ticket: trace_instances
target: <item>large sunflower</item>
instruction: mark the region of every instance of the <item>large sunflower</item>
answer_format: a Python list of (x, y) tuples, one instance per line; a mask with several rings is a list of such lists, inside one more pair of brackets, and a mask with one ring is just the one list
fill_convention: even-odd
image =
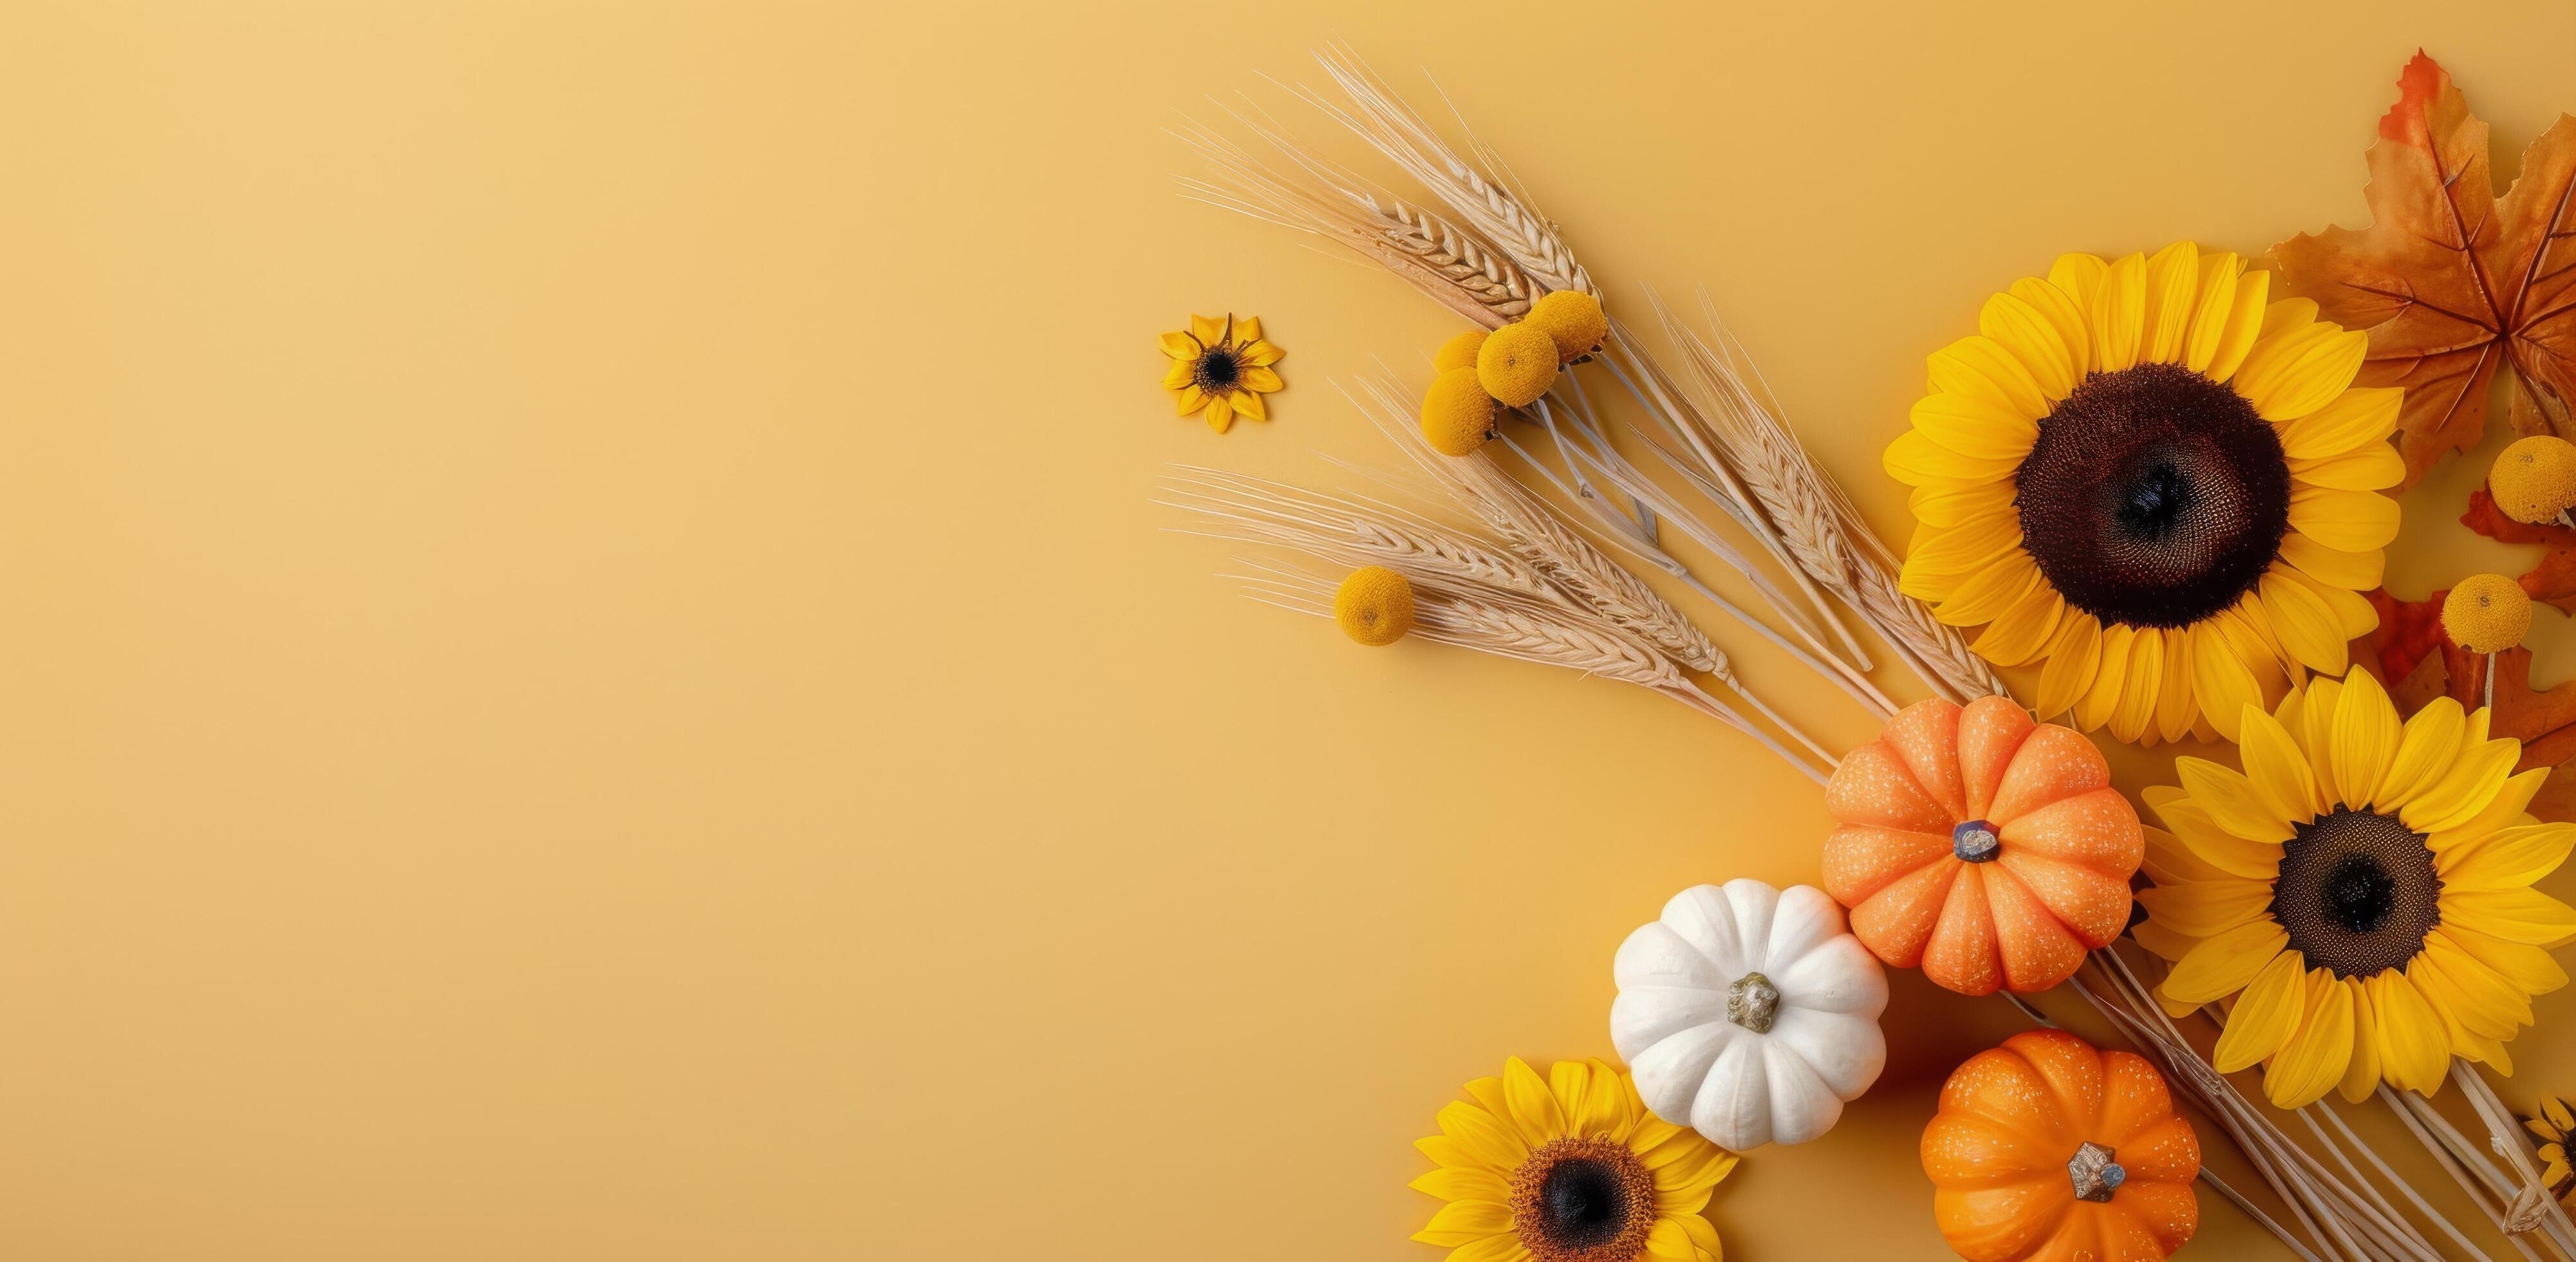
[(2378, 680), (2358, 670), (2341, 682), (2321, 678), (2288, 692), (2275, 715), (2249, 707), (2242, 719), (2243, 774), (2197, 757), (2177, 760), (2181, 788), (2149, 789), (2144, 798), (2173, 831), (2148, 830), (2146, 868), (2157, 885), (2138, 894), (2150, 916), (2133, 930), (2140, 943), (2175, 963), (2157, 993), (2178, 1013), (2237, 995), (2211, 1059), (2225, 1073), (2265, 1061), (2264, 1093), (2282, 1108), (2300, 1107), (2335, 1089), (2357, 1102), (2380, 1083), (2430, 1094), (2440, 1086), (2452, 1055), (2512, 1071), (2503, 1043), (2534, 1018), (2530, 998), (2565, 985), (2568, 976), (2545, 950), (2576, 938), (2576, 909), (2530, 887), (2561, 864), (2576, 843), (2576, 824), (2538, 823), (2524, 810), (2550, 769), (2513, 773), (2521, 743), (2489, 736), (2489, 715), (2439, 697), (2402, 724)]
[(2398, 417), (2399, 389), (2351, 389), (2367, 338), (2318, 319), (2309, 299), (2269, 301), (2269, 274), (2184, 242), (2110, 263), (2084, 253), (2060, 257), (2045, 280), (2027, 277), (1986, 301), (1977, 333), (1930, 356), (1930, 394), (1913, 407), (1912, 428), (1885, 452), (1887, 471), (1910, 486), (1918, 525), (1902, 571), (1902, 590), (1932, 603), (1944, 624), (1985, 628), (1973, 647), (1998, 666), (2046, 662), (2038, 683), (2039, 718), (2073, 710), (2075, 725), (2129, 741), (2236, 735), (2237, 714), (2314, 672), (2342, 674), (2349, 641), (2376, 626), (2375, 611), (2358, 593), (2379, 585), (2384, 548), (2398, 530), (2397, 503), (2378, 492), (2403, 480), (2402, 460), (2386, 442)]
[(1600, 1062), (1557, 1061), (1545, 1078), (1515, 1056), (1501, 1077), (1477, 1079), (1465, 1087), (1476, 1103), (1452, 1102), (1437, 1114), (1442, 1134), (1415, 1142), (1440, 1167), (1415, 1179), (1410, 1186), (1448, 1201), (1413, 1240), (1451, 1247), (1450, 1262), (1636, 1262), (1649, 1257), (1677, 1262), (1716, 1262), (1722, 1253), (1718, 1235), (1700, 1212), (1738, 1159), (1691, 1130), (1660, 1121), (1645, 1109), (1628, 1073)]

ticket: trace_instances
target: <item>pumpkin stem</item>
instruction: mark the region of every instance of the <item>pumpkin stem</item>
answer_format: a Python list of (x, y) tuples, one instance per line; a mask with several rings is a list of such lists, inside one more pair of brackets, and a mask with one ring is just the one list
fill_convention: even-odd
[(1955, 857), (1965, 862), (1978, 863), (1990, 861), (1998, 856), (2000, 848), (1999, 832), (1994, 825), (1984, 820), (1969, 820), (1955, 825), (1953, 832), (1953, 850)]
[(2114, 1191), (2125, 1181), (2126, 1173), (2123, 1167), (2116, 1163), (2114, 1149), (2088, 1141), (2081, 1144), (2067, 1166), (2076, 1199), (2103, 1204), (2112, 1200)]
[(1757, 1034), (1769, 1032), (1774, 1025), (1781, 996), (1775, 985), (1762, 973), (1752, 972), (1737, 980), (1729, 989), (1728, 1020)]

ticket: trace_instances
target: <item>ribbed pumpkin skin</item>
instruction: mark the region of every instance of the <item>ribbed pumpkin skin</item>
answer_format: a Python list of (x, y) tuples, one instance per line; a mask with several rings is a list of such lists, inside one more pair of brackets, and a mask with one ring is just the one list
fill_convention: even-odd
[[(1949, 1078), (1921, 1144), (1921, 1164), (1935, 1186), (1935, 1221), (1953, 1250), (1976, 1262), (2153, 1262), (2181, 1247), (2197, 1229), (2197, 1202), (2193, 1184), (2202, 1163), (2196, 1135), (2187, 1120), (2175, 1114), (2165, 1082), (2147, 1060), (2127, 1052), (2099, 1052), (2072, 1035), (2044, 1029), (2023, 1033), (1969, 1059)], [(2086, 1141), (2112, 1149), (2126, 1176), (2106, 1203), (2078, 1200), (2066, 1163)]]
[[(1848, 754), (1828, 783), (1828, 811), (1839, 823), (1823, 844), (1824, 888), (1851, 911), (1851, 930), (1879, 959), (1895, 967), (1919, 967), (1936, 984), (1968, 995), (2046, 990), (2073, 974), (2087, 951), (2107, 945), (2125, 929), (2131, 909), (2130, 881), (2144, 857), (2143, 832), (2135, 809), (2110, 785), (2107, 763), (2091, 741), (2065, 726), (2038, 724), (2008, 698), (1987, 697), (1963, 707), (1935, 698), (1908, 707), (1887, 721), (1879, 739)], [(1971, 819), (1996, 825), (2002, 843), (1997, 858), (1973, 864), (1954, 856), (1952, 829)]]

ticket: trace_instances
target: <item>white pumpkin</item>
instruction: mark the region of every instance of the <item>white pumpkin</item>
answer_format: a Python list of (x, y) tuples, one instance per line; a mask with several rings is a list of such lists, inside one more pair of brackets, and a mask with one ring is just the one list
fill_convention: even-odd
[(1670, 899), (1659, 920), (1632, 932), (1616, 955), (1612, 1038), (1649, 1110), (1667, 1122), (1688, 1125), (1724, 1148), (1740, 1152), (1767, 1143), (1798, 1144), (1821, 1137), (1839, 1120), (1844, 1103), (1864, 1093), (1884, 1068), (1887, 1046), (1878, 1020), (1889, 998), (1881, 963), (1847, 931), (1842, 909), (1823, 891), (1802, 884), (1782, 891), (1757, 881), (1740, 878), (1721, 887), (1701, 884)]

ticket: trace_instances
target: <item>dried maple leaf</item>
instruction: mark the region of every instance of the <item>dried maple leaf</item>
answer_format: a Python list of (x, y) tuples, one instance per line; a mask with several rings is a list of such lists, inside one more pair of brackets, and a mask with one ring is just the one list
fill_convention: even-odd
[(2576, 615), (2576, 530), (2554, 523), (2535, 525), (2515, 521), (2499, 510), (2488, 492), (2483, 489), (2472, 493), (2469, 510), (2459, 520), (2478, 533), (2509, 544), (2541, 544), (2549, 549), (2532, 570), (2519, 577), (2519, 583), (2532, 599)]
[(2491, 386), (2504, 365), (2520, 383), (2510, 414), (2518, 431), (2564, 433), (2576, 395), (2576, 245), (2565, 240), (2576, 231), (2576, 119), (2564, 115), (2525, 150), (2519, 176), (2503, 198), (2495, 198), (2489, 166), (2487, 125), (2473, 116), (2445, 70), (2419, 51), (2400, 74), (2398, 100), (2379, 122), (2379, 139), (2367, 153), (2370, 179), (2363, 193), (2376, 219), (2370, 227), (2300, 235), (2273, 247), (2288, 293), (2314, 299), (2324, 317), (2371, 332), (2361, 383), (2406, 389), (2397, 441), (2412, 485), (2448, 451), (2474, 448), (2483, 433)]

